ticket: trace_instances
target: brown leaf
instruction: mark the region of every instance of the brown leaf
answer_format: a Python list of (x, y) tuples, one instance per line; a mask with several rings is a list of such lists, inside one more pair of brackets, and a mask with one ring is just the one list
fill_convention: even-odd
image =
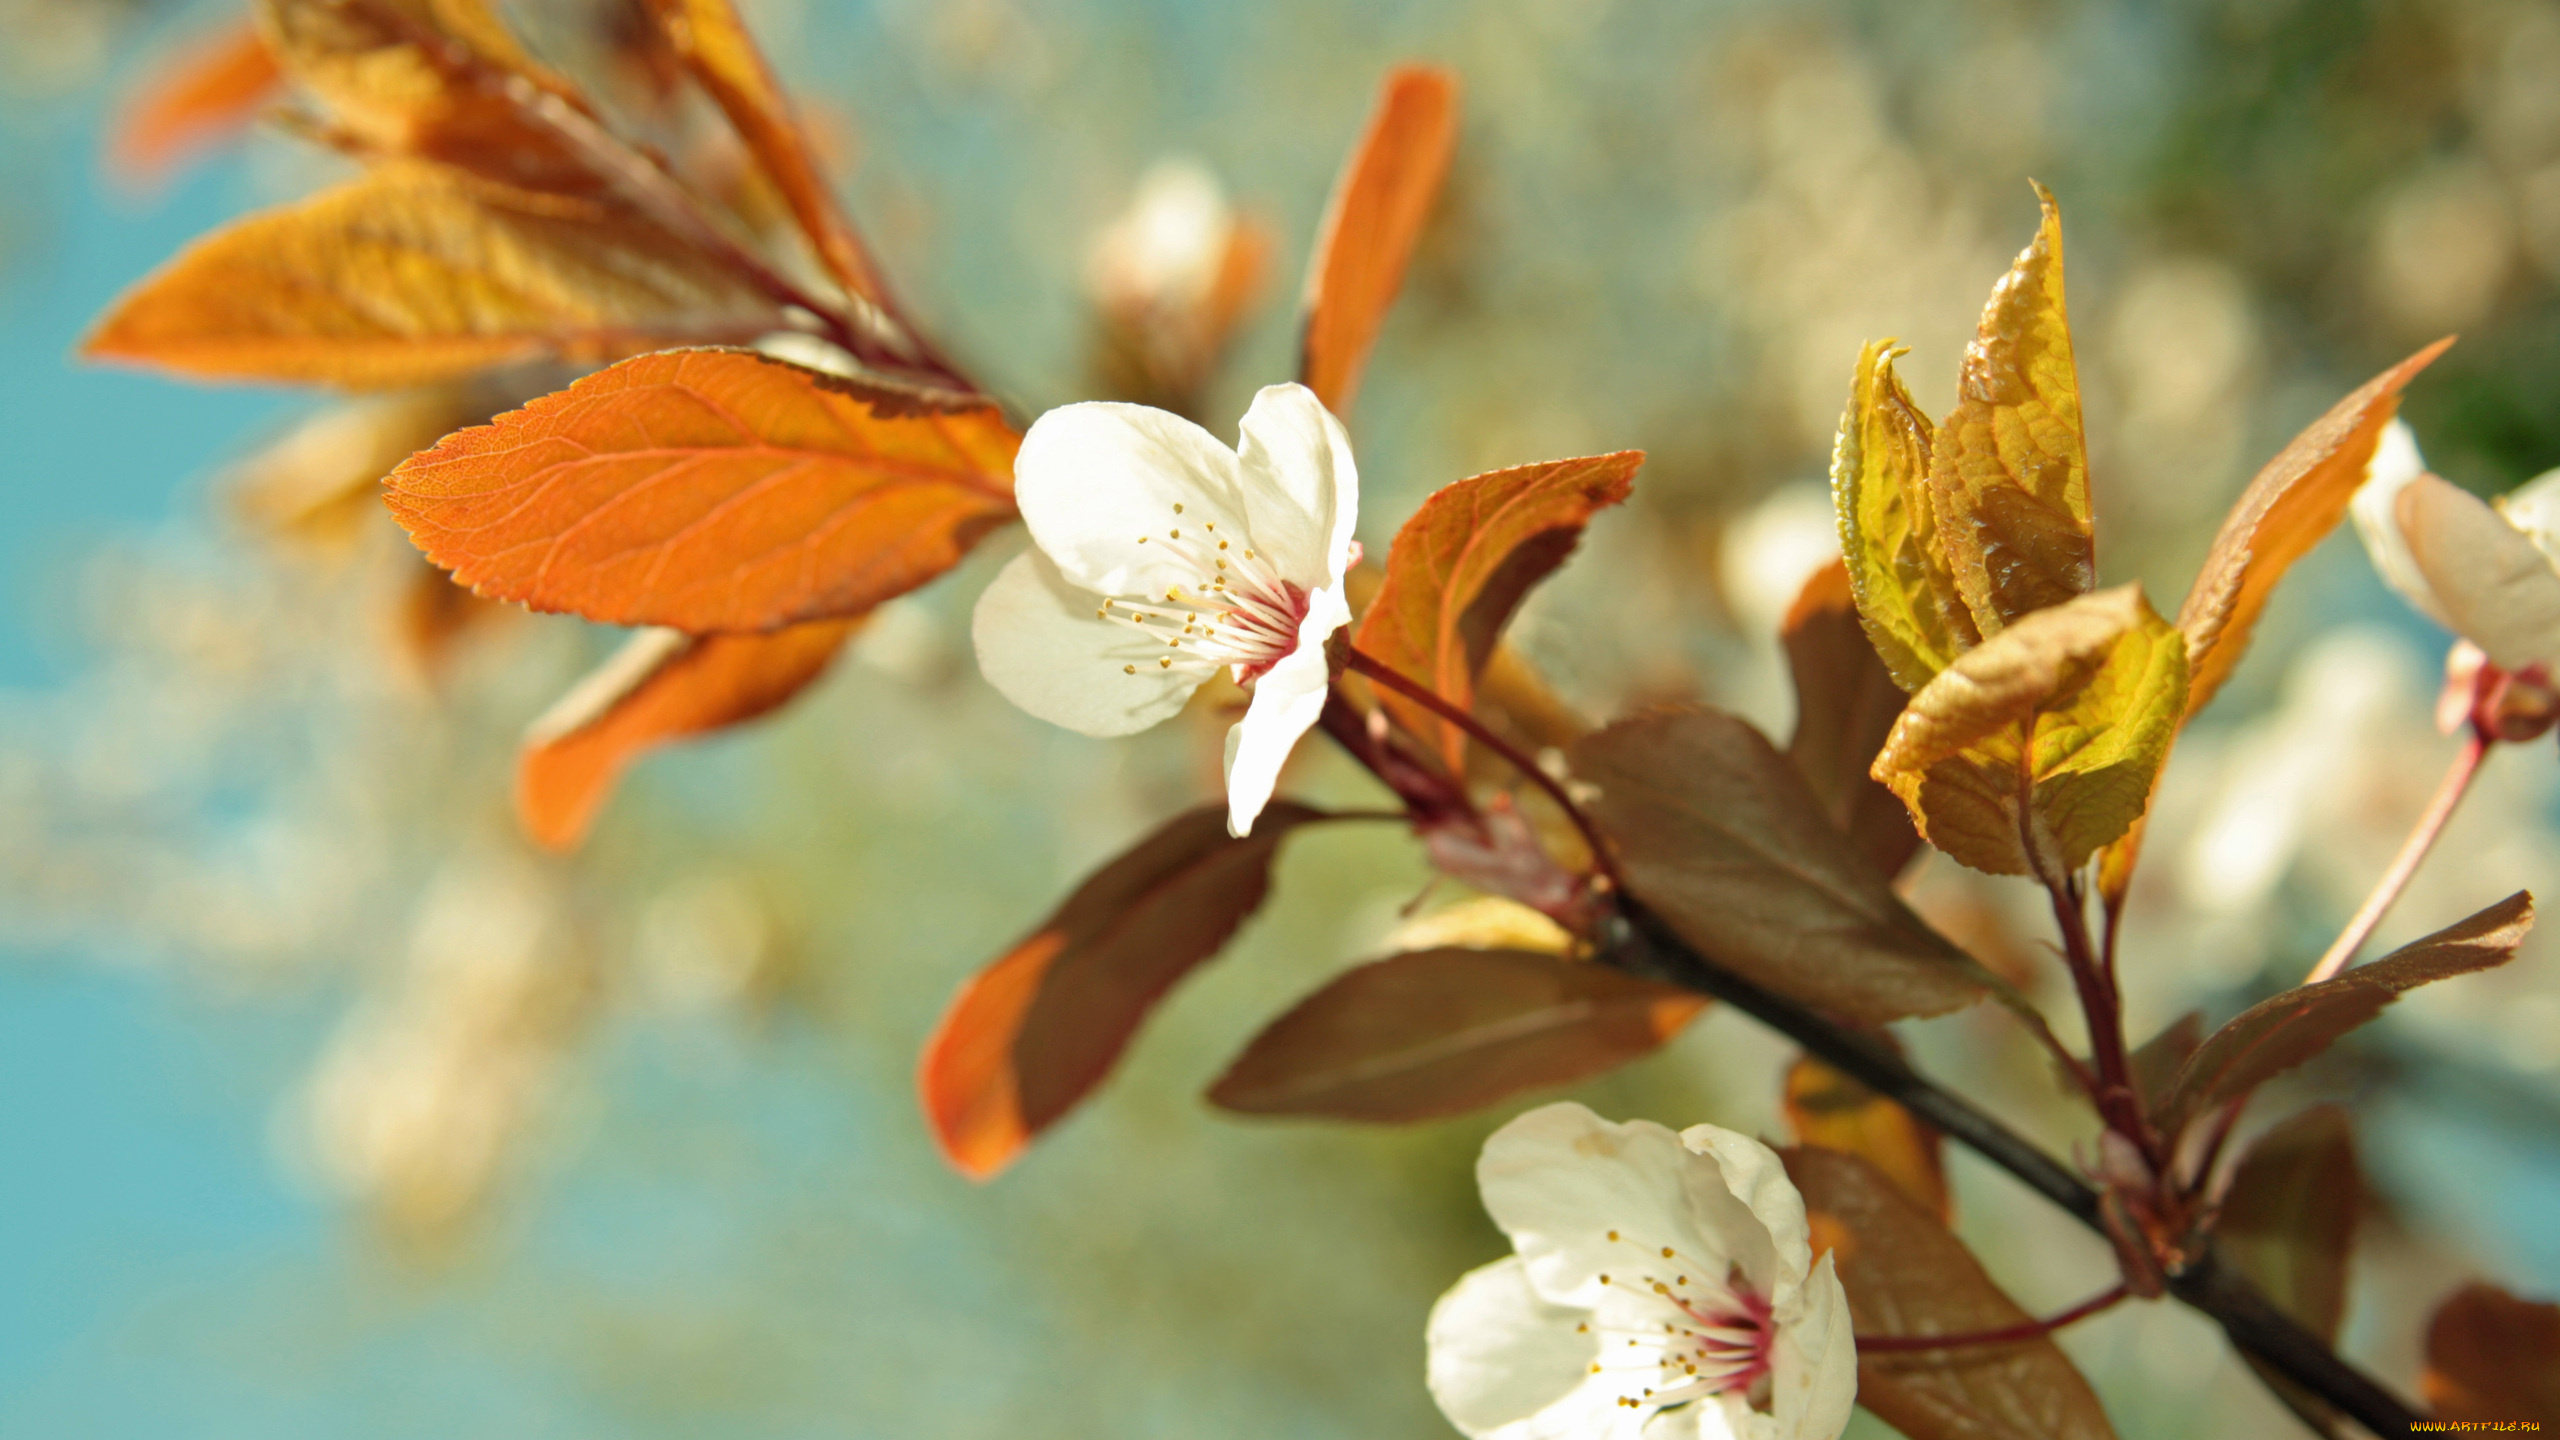
[(2504, 964), (2512, 959), (2534, 919), (2530, 893), (2518, 892), (2470, 917), (2333, 979), (2292, 989), (2254, 1006), (2207, 1038), (2182, 1068), (2161, 1120), (2164, 1132), (2174, 1137), (2195, 1117), (2248, 1094), (2267, 1081), (2319, 1055), (2345, 1035), (2373, 1019), (2401, 993), (2427, 983)]
[(261, 113), (278, 93), (283, 76), (271, 52), (253, 24), (241, 20), (189, 38), (178, 50), (161, 60), (125, 98), (111, 122), (107, 151), (109, 169), (123, 182), (134, 187), (154, 187), (196, 155), (237, 135)]
[[(1970, 1334), (2022, 1325), (2033, 1319), (1991, 1281), (1970, 1251), (1884, 1173), (1857, 1156), (1814, 1146), (1782, 1151), (1790, 1177), (1803, 1193), (1817, 1251), (1830, 1247), (1860, 1337)], [(2112, 1440), (2114, 1432), (2096, 1395), (2053, 1339), (2045, 1337), (2003, 1345), (1860, 1355), (1857, 1402), (1914, 1440)]]
[(2189, 1011), (2134, 1049), (2128, 1058), (2133, 1087), (2147, 1109), (2155, 1109), (2165, 1099), (2180, 1070), (2199, 1047), (2204, 1037), (2204, 1019), (2201, 1011)]
[(1907, 698), (1876, 652), (1856, 611), (1845, 564), (1835, 562), (1809, 578), (1782, 624), (1781, 637), (1787, 651), (1797, 704), (1796, 727), (1787, 749), (1827, 816), (1884, 875), (1897, 875), (1921, 844), (1902, 801), (1869, 773)]
[(2339, 524), (2362, 481), (2382, 432), (2396, 412), (2401, 390), (2452, 343), (2450, 336), (2419, 351), (2351, 393), (2293, 439), (2257, 474), (2227, 517), (2178, 615), (2178, 624), (2188, 639), (2192, 669), (2187, 713), (2198, 712), (2220, 688), (2245, 651), (2252, 629), (2284, 572)]
[(2028, 613), (2063, 603), (2094, 588), (2095, 572), (2087, 471), (2077, 382), (2064, 303), (2062, 238), (2057, 204), (2040, 184), (2035, 188), (2043, 213), (2039, 233), (1996, 286), (1963, 362), (1956, 408), (1936, 430), (1931, 479), (1940, 541), (1977, 628), (1987, 638)]
[(297, 203), (256, 214), (198, 240), (119, 300), (83, 348), (93, 358), (157, 366), (200, 378), (324, 382), (361, 390), (415, 385), (548, 355), (593, 359), (638, 348), (652, 335), (680, 337), (771, 324), (767, 302), (685, 244), (616, 203), (504, 188), (437, 165), (396, 161)]
[(1910, 699), (1871, 772), (1904, 800), (1928, 841), (1960, 862), (1991, 874), (2034, 874), (2055, 883), (2140, 818), (2183, 710), (2186, 653), (2178, 633), (2149, 609), (2135, 586), (2123, 586), (2036, 611), (1967, 652)]
[(544, 102), (586, 110), (586, 102), (565, 79), (535, 63), (484, 0), (256, 0), (256, 16), (269, 47), (293, 78), (324, 101), (335, 124), (356, 147), (372, 153), (440, 161), (513, 187), (596, 195), (605, 184), (557, 131), (529, 117), (527, 103)]
[(756, 634), (689, 636), (670, 630), (644, 630), (582, 681), (529, 729), (518, 761), (517, 800), (518, 817), (532, 839), (552, 850), (572, 850), (581, 842), (622, 772), (650, 749), (753, 720), (786, 704), (825, 673), (861, 621), (833, 619)]
[(1529, 1090), (1566, 1085), (1615, 1069), (1660, 1047), (1704, 1006), (1702, 998), (1598, 965), (1525, 951), (1446, 948), (1402, 953), (1352, 969), (1309, 996), (1258, 1034), (1208, 1093), (1214, 1104), (1245, 1113), (1323, 1116), (1354, 1121), (1403, 1122), (1468, 1113)]
[[(1475, 682), (1510, 617), (1529, 591), (1568, 558), (1593, 514), (1626, 498), (1644, 452), (1629, 451), (1509, 468), (1454, 482), (1433, 493), (1399, 531), (1387, 557), (1385, 582), (1363, 617), (1354, 642), (1359, 649), (1464, 710), (1473, 710)], [(1432, 739), (1453, 773), (1463, 773), (1466, 734), (1398, 695), (1381, 696), (1391, 715), (1416, 734)]]
[(2243, 1157), (2223, 1198), (2213, 1234), (2229, 1259), (2283, 1311), (2325, 1341), (2334, 1341), (2344, 1314), (2348, 1270), (2363, 1191), (2348, 1118), (2344, 1110), (2328, 1105), (2297, 1114), (2266, 1132)]
[(2423, 1386), (2427, 1398), (2440, 1420), (2468, 1422), (2536, 1422), (2546, 1430), (2560, 1423), (2560, 1304), (2525, 1301), (2496, 1286), (2475, 1281), (2458, 1289), (2440, 1306), (2428, 1325)]
[(1273, 802), (1247, 838), (1230, 837), (1223, 804), (1179, 815), (1088, 879), (1047, 921), (963, 986), (927, 1043), (917, 1077), (923, 1107), (945, 1158), (972, 1179), (989, 1179), (1101, 1082), (1147, 1014), (1177, 981), (1221, 948), (1268, 891), (1269, 868), (1282, 837), (1318, 814), (1289, 802)]
[(1888, 882), (1829, 821), (1798, 771), (1749, 725), (1720, 711), (1693, 709), (1658, 712), (1617, 723), (1578, 742), (1570, 751), (1573, 774), (1598, 792), (1586, 807), (1615, 847), (1631, 893), (1707, 956), (1751, 980), (1847, 1019), (1869, 1024), (1950, 1011), (1983, 998), (1992, 977), (1921, 922), (1894, 894)]
[(927, 401), (900, 391), (867, 387), (741, 350), (695, 349), (649, 353), (596, 373), (484, 426), (460, 431), (404, 464), (388, 479), (386, 501), (422, 551), (482, 593), (609, 623), (670, 626), (692, 632), (761, 630), (798, 621), (860, 614), (949, 570), (988, 529), (1012, 517), (1011, 460), (1020, 440), (990, 404)]
[(1899, 1104), (1871, 1090), (1859, 1081), (1807, 1055), (1791, 1063), (1784, 1081), (1783, 1104), (1789, 1125), (1799, 1143), (1858, 1156), (1871, 1164), (1943, 1226), (1951, 1222), (1952, 1203), (1944, 1171), (1942, 1137)]
[(1371, 122), (1337, 182), (1320, 230), (1308, 278), (1301, 378), (1336, 415), (1347, 414), (1364, 365), (1442, 185), (1456, 141), (1459, 81), (1451, 70), (1408, 65), (1389, 72)]
[(646, 0), (669, 43), (729, 119), (781, 196), (827, 270), (855, 296), (877, 303), (881, 294), (870, 260), (819, 171), (810, 146), (781, 87), (731, 0)]

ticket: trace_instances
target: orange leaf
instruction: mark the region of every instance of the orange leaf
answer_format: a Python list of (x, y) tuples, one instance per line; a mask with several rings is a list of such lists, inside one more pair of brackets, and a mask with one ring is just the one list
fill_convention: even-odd
[(1320, 1116), (1371, 1122), (1404, 1122), (1467, 1113), (1528, 1090), (1564, 1085), (1608, 1072), (1656, 1050), (1699, 1012), (1703, 998), (1603, 966), (1520, 949), (1441, 948), (1399, 954), (1350, 970), (1303, 1000), (1255, 1037), (1208, 1093), (1212, 1102), (1236, 1112)]
[(677, 337), (770, 325), (767, 302), (680, 241), (617, 203), (505, 188), (445, 167), (412, 161), (386, 163), (353, 181), (235, 223), (197, 241), (119, 300), (83, 347), (91, 358), (158, 366), (201, 378), (325, 382), (359, 390), (416, 385), (546, 355), (592, 358), (641, 347), (650, 335)]
[(1789, 1125), (1800, 1143), (1859, 1156), (1870, 1163), (1941, 1223), (1950, 1223), (1952, 1206), (1944, 1171), (1942, 1137), (1900, 1105), (1808, 1055), (1794, 1061), (1785, 1075), (1783, 1105)]
[(2368, 381), (2295, 437), (2254, 478), (2224, 522), (2177, 618), (2193, 656), (2187, 714), (2197, 713), (2218, 690), (2245, 651), (2254, 624), (2287, 569), (2339, 524), (2362, 481), (2382, 432), (2396, 412), (2402, 388), (2453, 343), (2450, 336), (2423, 349)]
[(565, 78), (536, 65), (485, 0), (257, 0), (257, 16), (266, 42), (287, 72), (325, 103), (336, 126), (368, 152), (443, 161), (508, 185), (593, 195), (605, 186), (576, 148), (528, 112), (532, 102), (565, 104), (585, 114), (591, 108)]
[(2425, 1395), (2439, 1417), (2447, 1421), (2501, 1423), (2534, 1422), (2547, 1429), (2560, 1423), (2560, 1305), (2526, 1301), (2494, 1285), (2473, 1281), (2454, 1292), (2435, 1313), (2426, 1332)]
[(1336, 415), (1347, 413), (1369, 351), (1378, 334), (1445, 177), (1456, 139), (1458, 80), (1451, 70), (1409, 65), (1390, 71), (1370, 124), (1334, 189), (1309, 271), (1300, 377)]
[(847, 381), (739, 349), (661, 351), (622, 362), (481, 427), (462, 430), (405, 463), (387, 479), (387, 503), (422, 551), (482, 593), (609, 623), (670, 626), (692, 632), (761, 630), (809, 619), (858, 615), (949, 570), (987, 529), (1012, 517), (1011, 461), (1020, 439), (985, 402), (944, 402)]
[(1318, 814), (1286, 801), (1266, 808), (1249, 838), (1229, 837), (1223, 804), (1179, 815), (1091, 877), (1039, 928), (963, 986), (925, 1047), (918, 1072), (919, 1095), (938, 1144), (953, 1165), (974, 1179), (989, 1179), (1100, 1083), (1149, 1011), (1179, 979), (1218, 951), (1267, 893), (1269, 868), (1282, 836)]
[[(1475, 683), (1508, 619), (1530, 589), (1568, 558), (1593, 513), (1626, 498), (1644, 452), (1624, 451), (1605, 455), (1547, 462), (1491, 472), (1453, 483), (1432, 494), (1400, 530), (1388, 555), (1386, 580), (1361, 621), (1357, 647), (1462, 709), (1472, 709)], [(1389, 713), (1417, 734), (1434, 738), (1453, 773), (1462, 773), (1465, 733), (1398, 695), (1385, 694)]]
[(690, 637), (667, 629), (643, 631), (574, 688), (529, 730), (519, 761), (517, 799), (519, 817), (529, 835), (548, 848), (565, 851), (578, 846), (623, 770), (651, 748), (759, 718), (786, 703), (824, 675), (861, 620), (831, 620), (757, 634)]
[(881, 298), (873, 268), (850, 224), (821, 177), (805, 135), (791, 113), (789, 102), (731, 0), (646, 0), (669, 43), (724, 112), (775, 186), (826, 267), (853, 295), (876, 302)]
[(155, 186), (200, 152), (231, 138), (260, 114), (278, 90), (283, 76), (273, 55), (253, 25), (244, 20), (194, 37), (155, 66), (127, 98), (112, 122), (107, 163), (120, 180), (137, 187)]

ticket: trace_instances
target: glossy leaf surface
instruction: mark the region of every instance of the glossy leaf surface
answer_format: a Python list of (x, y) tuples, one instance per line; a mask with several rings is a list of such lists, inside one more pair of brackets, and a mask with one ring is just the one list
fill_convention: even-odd
[(2183, 640), (2130, 586), (2079, 598), (2028, 616), (1967, 653), (1912, 698), (1875, 763), (1873, 774), (1903, 799), (1927, 840), (1964, 864), (1992, 873), (2058, 876), (2078, 867), (2100, 846), (2122, 835), (2141, 816), (2183, 711), (2187, 667)]
[(2037, 186), (2042, 218), (2038, 234), (1995, 287), (1960, 370), (1957, 405), (1936, 431), (1931, 474), (1940, 544), (1976, 626), (1986, 638), (2034, 611), (2064, 603), (2095, 586), (2094, 546), (2079, 391), (2064, 303), (2062, 234), (2058, 207), (2050, 193)]
[(1935, 431), (1893, 371), (1893, 359), (1903, 352), (1890, 340), (1864, 346), (1835, 443), (1831, 481), (1850, 589), (1876, 653), (1903, 691), (1917, 690), (1981, 638), (1945, 558), (1930, 475)]
[(946, 404), (858, 385), (744, 350), (654, 352), (616, 365), (483, 426), (458, 432), (403, 465), (388, 480), (386, 501), (423, 552), (483, 593), (615, 624), (663, 625), (694, 632), (761, 630), (810, 619), (858, 615), (949, 570), (988, 529), (1012, 517), (1011, 460), (1020, 439), (988, 404)]

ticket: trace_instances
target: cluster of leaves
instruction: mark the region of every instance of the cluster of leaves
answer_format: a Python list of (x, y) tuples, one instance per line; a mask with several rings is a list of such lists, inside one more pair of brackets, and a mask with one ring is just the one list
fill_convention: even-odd
[[(2197, 1016), (2128, 1047), (2116, 993), (2115, 930), (2155, 782), (2181, 728), (2226, 680), (2279, 578), (2340, 519), (2404, 387), (2443, 347), (2427, 348), (2347, 397), (2270, 461), (2240, 500), (2173, 624), (2130, 586), (2100, 590), (2057, 206), (2044, 192), (2040, 230), (1993, 292), (1948, 416), (1932, 425), (1895, 377), (1890, 341), (1860, 355), (1833, 463), (1844, 560), (1813, 578), (1784, 625), (1800, 717), (1786, 747), (1712, 708), (1664, 709), (1577, 734), (1500, 636), (1525, 598), (1630, 491), (1643, 455), (1630, 451), (1505, 468), (1442, 487), (1399, 529), (1352, 635), (1323, 729), (1392, 792), (1435, 866), (1534, 913), (1349, 969), (1270, 1024), (1208, 1092), (1232, 1111), (1390, 1122), (1456, 1114), (1625, 1065), (1678, 1033), (1704, 1000), (1629, 968), (1629, 921), (1655, 922), (1706, 961), (1851, 1030), (2000, 1001), (2083, 1090), (2102, 1128), (2100, 1179), (2127, 1291), (2150, 1296), (2214, 1245), (2315, 1335), (2335, 1336), (2358, 1189), (2345, 1117), (2313, 1110), (2224, 1155), (2244, 1103), (2415, 986), (2510, 959), (2532, 913), (2520, 895), (2373, 964), (2275, 997), (2207, 1036)], [(528, 734), (519, 808), (537, 839), (576, 844), (625, 765), (650, 747), (769, 713), (814, 682), (877, 605), (935, 580), (1013, 515), (1014, 424), (914, 325), (820, 178), (816, 152), (729, 0), (644, 0), (617, 34), (639, 97), (620, 104), (530, 55), (483, 0), (258, 0), (256, 39), (214, 48), (127, 132), (143, 166), (293, 86), (303, 129), (364, 163), (357, 179), (207, 236), (115, 305), (89, 353), (192, 375), (419, 391), (442, 436), (390, 470), (384, 498), (421, 553), (477, 596), (642, 629)], [(1108, 864), (961, 991), (925, 1050), (918, 1083), (933, 1132), (960, 1170), (991, 1177), (1100, 1085), (1157, 1002), (1259, 908), (1287, 838), (1338, 816), (1281, 800), (1241, 839), (1212, 807), (1178, 815)], [(1953, 1234), (1939, 1138), (1890, 1100), (1807, 1061), (1787, 1078), (1795, 1174), (1867, 1336), (1927, 1337), (2034, 1328)], [(1445, 175), (1458, 130), (1455, 79), (1416, 67), (1394, 73), (1334, 192), (1309, 274), (1300, 378), (1344, 414)], [(2112, 1433), (2086, 1382), (2040, 1331), (1984, 1346), (1880, 1351), (1861, 1362), (1861, 1401), (1914, 1437)], [(1976, 870), (2030, 876), (2050, 892), (2093, 1053), (2065, 1052), (2032, 1002), (1919, 919), (1893, 885), (1924, 841)], [(2552, 1346), (2494, 1318), (2521, 1301), (2466, 1293), (2437, 1320), (2436, 1396), (2451, 1414), (2505, 1405), (2495, 1345)], [(674, 134), (688, 92), (726, 125), (710, 138)]]

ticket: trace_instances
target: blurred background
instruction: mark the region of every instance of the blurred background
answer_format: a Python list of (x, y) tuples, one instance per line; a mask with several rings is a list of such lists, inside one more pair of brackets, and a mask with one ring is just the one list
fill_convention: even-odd
[[(1387, 1132), (1221, 1118), (1196, 1096), (1258, 1024), (1331, 972), (1380, 952), (1425, 875), (1400, 838), (1351, 826), (1292, 842), (1272, 905), (1153, 1021), (1104, 1095), (993, 1185), (971, 1186), (935, 1158), (910, 1097), (915, 1052), (953, 988), (1129, 837), (1215, 788), (1216, 724), (1097, 743), (1031, 722), (976, 680), (966, 611), (1017, 537), (883, 614), (829, 681), (775, 720), (645, 762), (576, 857), (544, 857), (520, 839), (507, 803), (515, 737), (614, 637), (571, 620), (486, 610), (439, 589), (350, 472), (380, 473), (364, 447), (419, 421), (282, 390), (195, 388), (68, 359), (90, 317), (195, 233), (338, 175), (340, 163), (269, 127), (151, 184), (102, 161), (128, 97), (239, 16), (228, 0), (0, 0), (0, 647), (0, 1434), (130, 1436), (1444, 1436), (1420, 1380), (1423, 1313), (1457, 1273), (1500, 1252), (1470, 1182), (1473, 1149), (1502, 1115)], [(2436, 469), (2491, 494), (2560, 462), (2560, 4), (2549, 0), (1305, 1), (1287, 7), (1171, 0), (766, 0), (748, 13), (817, 114), (856, 213), (929, 323), (1022, 412), (1113, 392), (1185, 401), (1219, 432), (1294, 361), (1290, 303), (1328, 183), (1393, 61), (1449, 63), (1468, 86), (1457, 169), (1353, 414), (1372, 554), (1432, 487), (1493, 466), (1633, 445), (1652, 452), (1637, 494), (1522, 618), (1520, 643), (1592, 719), (1659, 698), (1709, 698), (1783, 733), (1790, 706), (1771, 630), (1830, 537), (1821, 476), (1859, 342), (1898, 334), (1918, 399), (1941, 412), (1981, 299), (2034, 226), (2033, 175), (2062, 200), (2105, 574), (2173, 610), (2223, 510), (2264, 457), (2351, 387), (2436, 335), (2462, 332), (2406, 406)], [(2200, 1006), (2216, 1021), (2300, 974), (2379, 872), (2455, 749), (2428, 720), (2447, 638), (2401, 609), (2344, 534), (2294, 571), (2237, 680), (2179, 748), (2155, 820), (2125, 954), (2138, 1033)], [(2346, 1346), (2408, 1390), (2432, 1302), (2466, 1277), (2560, 1292), (2560, 978), (2541, 939), (2509, 970), (2426, 990), (2255, 1113), (2352, 1100), (2372, 1186)], [(2127, 1437), (2283, 1434), (2284, 1421), (2206, 1326), (2172, 1306), (2130, 1305), (2069, 1335)], [(2381, 938), (2404, 939), (2560, 874), (2551, 746), (2503, 750)], [(1662, 1054), (1577, 1094), (1604, 1112), (1775, 1133), (1783, 1043), (1714, 1010)], [(2108, 1257), (2089, 1236), (1959, 1156), (1960, 1219), (2022, 1304), (2051, 1309), (2104, 1287)], [(1997, 1021), (1968, 1014), (1916, 1028), (1922, 1055), (2059, 1148), (2081, 1138), (2040, 1066)], [(1938, 863), (1915, 880), (1916, 902), (1988, 960), (2060, 997), (2031, 896)], [(1246, 251), (1209, 333), (1155, 334), (1130, 316)], [(528, 31), (574, 37), (606, 0), (529, 0)], [(1318, 757), (1292, 783), (1350, 800), (1362, 782)]]

